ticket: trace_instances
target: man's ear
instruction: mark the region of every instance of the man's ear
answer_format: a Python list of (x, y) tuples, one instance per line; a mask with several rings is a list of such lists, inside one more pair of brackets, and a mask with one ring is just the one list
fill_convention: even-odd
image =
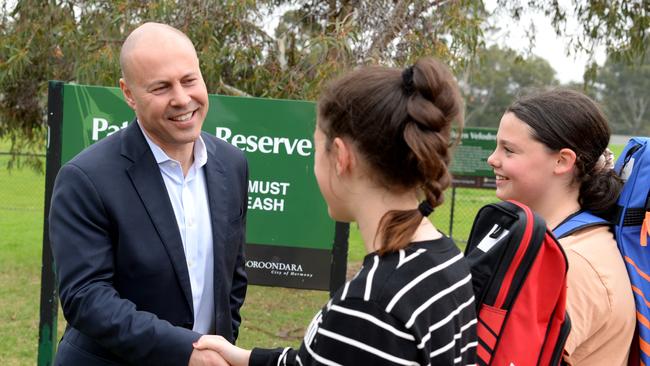
[(135, 100), (133, 99), (133, 95), (124, 78), (120, 78), (119, 83), (120, 89), (121, 89), (125, 99), (126, 103), (134, 110), (135, 110)]
[(564, 174), (568, 172), (572, 171), (575, 165), (577, 157), (575, 152), (568, 148), (564, 148), (559, 151), (557, 155), (557, 159), (554, 171), (557, 174)]
[(336, 173), (338, 175), (349, 173), (354, 165), (354, 154), (349, 143), (339, 137), (335, 137), (332, 143), (332, 152), (334, 156)]

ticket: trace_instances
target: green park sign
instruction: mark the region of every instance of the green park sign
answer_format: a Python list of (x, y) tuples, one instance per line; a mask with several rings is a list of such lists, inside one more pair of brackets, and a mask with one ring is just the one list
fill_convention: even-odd
[(495, 188), (495, 180), (493, 170), (487, 163), (487, 159), (496, 147), (496, 138), (497, 130), (493, 128), (464, 128), (461, 135), (460, 144), (454, 148), (450, 169), (453, 176), (453, 187), (460, 187), (483, 188)]

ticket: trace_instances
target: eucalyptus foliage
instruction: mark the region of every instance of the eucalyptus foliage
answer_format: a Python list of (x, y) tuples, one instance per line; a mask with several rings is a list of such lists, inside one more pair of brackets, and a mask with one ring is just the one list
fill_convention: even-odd
[(609, 56), (603, 67), (599, 69), (594, 87), (596, 97), (601, 103), (611, 125), (616, 133), (634, 135), (641, 135), (650, 136), (650, 52), (640, 56), (631, 63), (622, 61), (613, 55)]
[(467, 125), (483, 127), (498, 127), (500, 120), (506, 109), (516, 98), (524, 94), (537, 91), (546, 88), (557, 86), (558, 82), (555, 78), (555, 71), (545, 59), (533, 55), (523, 56), (510, 49), (503, 49), (496, 46), (492, 46), (487, 49), (482, 49), (477, 52), (480, 62), (480, 67), (471, 68), (465, 75), (460, 84), (464, 94), (467, 112), (465, 116)]

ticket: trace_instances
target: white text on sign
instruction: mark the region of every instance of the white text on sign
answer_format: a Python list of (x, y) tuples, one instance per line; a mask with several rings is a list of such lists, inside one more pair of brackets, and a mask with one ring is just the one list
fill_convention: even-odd
[(248, 210), (254, 210), (283, 212), (285, 208), (285, 199), (278, 197), (261, 197), (260, 195), (280, 196), (285, 197), (287, 194), (290, 183), (284, 182), (249, 180), (248, 185), (248, 191), (249, 195), (248, 200)]
[(292, 139), (285, 137), (279, 137), (233, 134), (231, 129), (224, 127), (217, 127), (215, 136), (239, 148), (244, 151), (251, 152), (258, 152), (266, 154), (280, 154), (293, 155), (296, 153), (302, 156), (310, 156), (312, 152), (313, 146), (312, 141), (308, 139)]

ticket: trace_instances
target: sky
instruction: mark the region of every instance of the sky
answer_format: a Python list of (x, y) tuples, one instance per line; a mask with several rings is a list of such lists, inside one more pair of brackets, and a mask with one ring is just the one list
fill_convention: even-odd
[[(531, 20), (535, 23), (536, 35), (535, 45), (532, 49), (532, 53), (546, 59), (555, 70), (557, 79), (562, 83), (567, 83), (573, 81), (582, 82), (585, 66), (590, 58), (584, 53), (567, 56), (568, 37), (558, 37), (552, 27), (550, 19), (541, 14), (528, 14), (517, 23), (508, 17), (502, 16), (495, 20), (495, 25), (504, 29), (494, 35), (490, 35), (486, 41), (488, 45), (495, 44), (506, 46), (521, 52), (528, 52), (529, 46), (529, 41), (525, 35)], [(567, 14), (567, 33), (577, 32), (578, 22), (572, 14)], [(600, 47), (595, 51), (594, 59), (600, 66), (604, 63), (606, 56), (604, 47)], [(484, 0), (487, 11), (493, 11), (496, 6), (496, 0)], [(570, 1), (565, 0), (559, 0), (560, 5), (569, 10)]]

